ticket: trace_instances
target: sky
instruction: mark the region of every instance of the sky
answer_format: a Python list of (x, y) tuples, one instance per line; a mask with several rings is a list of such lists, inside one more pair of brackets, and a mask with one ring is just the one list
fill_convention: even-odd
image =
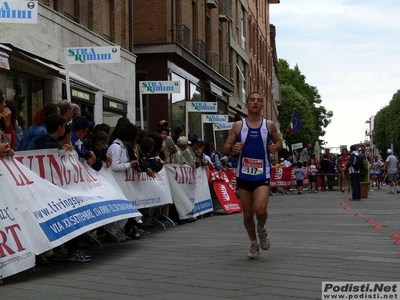
[(400, 88), (400, 0), (280, 0), (280, 4), (270, 4), (270, 23), (276, 27), (276, 47), (278, 59), (285, 59), (293, 70), (297, 64), (302, 74), (306, 77), (306, 83), (317, 88), (322, 100), (321, 105), (333, 112), (332, 122), (326, 129), (326, 134), (322, 138), (326, 143), (325, 147), (338, 147), (342, 145), (351, 145), (366, 140), (365, 131), (370, 128), (366, 122), (382, 108), (388, 105), (393, 96)]

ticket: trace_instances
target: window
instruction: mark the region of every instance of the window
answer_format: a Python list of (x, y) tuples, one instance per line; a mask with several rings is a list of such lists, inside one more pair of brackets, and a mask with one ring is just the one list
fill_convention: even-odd
[(68, 17), (75, 21), (78, 21), (77, 10), (76, 0), (65, 0), (67, 1), (63, 1), (63, 13)]
[(246, 34), (245, 29), (246, 31), (245, 24), (245, 13), (243, 7), (241, 7), (240, 18), (241, 21), (240, 22), (241, 41), (241, 45), (243, 49), (246, 49)]
[[(202, 112), (191, 112), (189, 116), (189, 133), (193, 133), (197, 135), (198, 137), (202, 137), (203, 131), (201, 119)], [(202, 89), (192, 83), (190, 83), (190, 101), (199, 102), (203, 102), (203, 100)]]
[(173, 129), (177, 127), (182, 127), (185, 131), (186, 121), (186, 100), (185, 102), (186, 96), (185, 98), (186, 90), (185, 79), (182, 77), (174, 73), (172, 73), (171, 78), (172, 81), (180, 81), (181, 87), (181, 92), (179, 93), (173, 93), (171, 94), (172, 102), (172, 123), (171, 125)]
[(102, 10), (103, 26), (103, 35), (108, 38), (111, 39), (111, 0), (103, 0)]

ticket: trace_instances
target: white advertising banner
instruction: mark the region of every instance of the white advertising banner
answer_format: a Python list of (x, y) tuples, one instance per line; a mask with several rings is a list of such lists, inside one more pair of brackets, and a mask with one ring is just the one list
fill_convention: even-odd
[(1, 1), (0, 14), (0, 23), (12, 23), (33, 24), (37, 24), (38, 20), (38, 1)]
[[(62, 163), (58, 158), (58, 154), (49, 150), (17, 152), (18, 159), (4, 158), (0, 157), (0, 188), (2, 195), (0, 202), (0, 279), (22, 271), (33, 266), (36, 255), (58, 246), (88, 231), (117, 220), (133, 217), (140, 217), (141, 215), (137, 210), (125, 197), (119, 189), (114, 188), (103, 177), (91, 172), (74, 160), (74, 151), (66, 154)], [(50, 178), (54, 175), (54, 183), (44, 179), (21, 164), (18, 160), (24, 161), (44, 177)], [(63, 186), (57, 186), (55, 182), (63, 182)], [(61, 174), (65, 174), (63, 179), (58, 178)], [(92, 181), (87, 181), (89, 173)], [(88, 188), (83, 188), (85, 181)], [(66, 178), (70, 179), (68, 184)]]
[[(36, 224), (31, 222), (31, 212), (25, 206), (23, 199), (27, 196), (22, 190), (16, 187), (15, 181), (10, 174), (12, 171), (15, 175), (15, 167), (12, 165), (6, 168), (4, 163), (0, 163), (0, 171), (1, 177), (0, 186), (2, 194), (0, 204), (0, 278), (4, 278), (31, 268), (35, 265), (35, 256), (34, 249), (31, 238), (35, 230)], [(34, 192), (34, 185), (31, 190)], [(28, 191), (31, 188), (27, 187)]]
[(95, 64), (102, 63), (120, 63), (121, 57), (120, 46), (104, 46), (102, 47), (74, 47), (66, 48), (65, 51), (67, 55), (67, 64), (92, 64), (97, 63)]
[(196, 178), (196, 170), (185, 164), (167, 164), (163, 166), (165, 170), (166, 170), (170, 185), (172, 197), (180, 218), (183, 219), (188, 218), (187, 215), (193, 211), (194, 207), (195, 200)]
[(214, 210), (209, 187), (208, 182), (208, 167), (200, 167), (196, 169), (196, 182), (195, 195), (194, 208), (191, 213), (189, 213), (186, 217), (190, 218), (191, 217), (196, 217), (212, 211)]
[(124, 172), (116, 172), (110, 171), (110, 172), (129, 201), (131, 201), (136, 208), (139, 209), (160, 206), (167, 204), (172, 203), (172, 198), (170, 186), (165, 169), (164, 167), (160, 172), (156, 173), (155, 178), (150, 177), (145, 173), (140, 173), (133, 169), (128, 170)]
[[(17, 173), (9, 172), (14, 181), (17, 189), (23, 189), (34, 185), (33, 191), (29, 190), (23, 199), (25, 206), (31, 213), (31, 217), (41, 229), (35, 242), (35, 253), (38, 254), (55, 247), (83, 233), (109, 223), (131, 217), (137, 218), (141, 217), (140, 212), (129, 202), (116, 183), (109, 182), (99, 173), (80, 161), (76, 152), (52, 149), (45, 150), (23, 151), (16, 153), (15, 158), (4, 165), (8, 171), (10, 165), (15, 167)], [(30, 173), (35, 178), (35, 182), (25, 175), (25, 168), (16, 161), (21, 162), (35, 174)]]

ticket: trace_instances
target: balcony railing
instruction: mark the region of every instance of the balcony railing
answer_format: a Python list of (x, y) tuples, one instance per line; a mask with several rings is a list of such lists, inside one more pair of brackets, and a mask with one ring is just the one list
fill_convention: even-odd
[(190, 28), (183, 24), (177, 24), (176, 27), (176, 41), (177, 43), (182, 45), (185, 48), (190, 51)]
[(217, 72), (219, 73), (219, 54), (216, 52), (212, 51), (208, 51), (207, 56), (207, 64), (213, 69)]
[(204, 40), (198, 39), (194, 39), (193, 42), (193, 53), (200, 59), (205, 63), (207, 63), (207, 45)]

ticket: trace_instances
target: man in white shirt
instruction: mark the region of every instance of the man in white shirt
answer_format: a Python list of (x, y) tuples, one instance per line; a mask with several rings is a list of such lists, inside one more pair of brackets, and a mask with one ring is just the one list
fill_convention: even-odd
[(395, 189), (397, 189), (397, 193), (400, 193), (400, 189), (399, 188), (396, 184), (396, 177), (398, 170), (397, 165), (398, 161), (396, 157), (392, 154), (392, 150), (388, 148), (387, 152), (388, 156), (385, 162), (384, 167), (387, 171), (387, 178), (389, 182), (391, 187), (389, 192), (387, 193), (391, 194), (395, 194), (396, 193)]

